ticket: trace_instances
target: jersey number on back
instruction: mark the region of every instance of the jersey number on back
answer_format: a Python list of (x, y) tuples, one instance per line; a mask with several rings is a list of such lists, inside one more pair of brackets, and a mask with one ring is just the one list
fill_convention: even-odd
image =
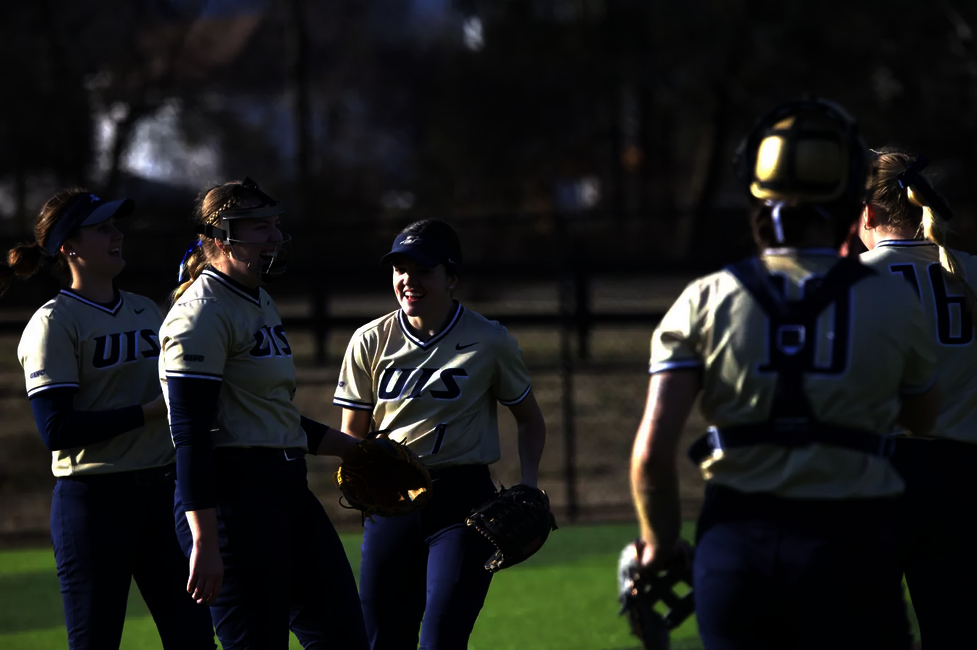
[[(973, 339), (973, 318), (967, 306), (965, 296), (955, 296), (948, 295), (944, 276), (941, 265), (937, 263), (933, 263), (928, 266), (927, 271), (934, 298), (937, 323), (937, 333), (938, 341), (944, 345), (965, 345), (971, 343)], [(894, 274), (901, 274), (910, 284), (921, 298), (921, 291), (914, 264), (909, 264), (890, 265), (890, 271)], [(954, 335), (953, 320), (954, 313), (953, 306), (957, 307), (956, 311), (959, 315), (959, 335)]]

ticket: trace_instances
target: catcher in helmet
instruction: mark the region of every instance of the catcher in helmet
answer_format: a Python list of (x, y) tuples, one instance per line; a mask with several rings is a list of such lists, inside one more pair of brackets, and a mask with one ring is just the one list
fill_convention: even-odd
[[(461, 275), (462, 254), (459, 238), (451, 226), (437, 219), (412, 223), (396, 236), (391, 250), (380, 262), (392, 271), (392, 287), (400, 308), (359, 328), (351, 337), (341, 369), (333, 403), (343, 408), (343, 429), (364, 438), (372, 431), (384, 430), (391, 440), (406, 444), (429, 469), (433, 484), (430, 501), (416, 513), (397, 517), (374, 516), (365, 522), (359, 588), (368, 634), (373, 650), (417, 648), (419, 627), (421, 648), (465, 649), (490, 585), (495, 554), (502, 549), (465, 521), (494, 508), (489, 503), (511, 501), (527, 506), (528, 522), (543, 522), (518, 557), (503, 557), (501, 567), (535, 551), (546, 537), (551, 520), (545, 495), (536, 488), (538, 467), (545, 441), (545, 426), (518, 344), (504, 327), (464, 307), (452, 297)], [(516, 419), (521, 470), (520, 483), (497, 495), (488, 466), (501, 458), (496, 404), (503, 404)], [(526, 519), (518, 517), (510, 523), (518, 530)]]
[(974, 316), (977, 305), (977, 260), (969, 254), (946, 247), (947, 223), (953, 216), (944, 199), (932, 187), (923, 172), (927, 158), (890, 148), (874, 152), (874, 171), (869, 184), (870, 200), (861, 213), (858, 232), (869, 251), (861, 255), (861, 261), (879, 272), (905, 279), (920, 298), (931, 328), (930, 336), (936, 343), (936, 356), (944, 398), (935, 427), (926, 438), (902, 435), (895, 438), (894, 465), (906, 481), (906, 490), (897, 519), (905, 573), (926, 650), (961, 647), (972, 635), (969, 617), (977, 602), (971, 586), (977, 581), (977, 564), (969, 548), (971, 515), (977, 515), (977, 495), (968, 474), (977, 457), (977, 344), (974, 340)]
[(223, 648), (287, 649), (290, 628), (305, 647), (367, 648), (366, 637), (353, 574), (336, 530), (307, 483), (306, 454), (342, 456), (357, 446), (356, 438), (301, 416), (292, 398), (297, 386), (291, 347), (275, 303), (263, 287), (286, 272), (289, 238), (279, 228), (283, 205), (248, 178), (211, 187), (201, 194), (196, 211), (198, 239), (192, 244), (180, 268), (180, 283), (160, 330), (160, 372), (169, 409), (170, 428), (176, 450), (177, 487), (191, 530), (180, 538), (191, 564), (188, 590), (197, 602), (207, 604)]
[(912, 642), (902, 592), (893, 513), (904, 483), (888, 459), (892, 446), (888, 434), (897, 423), (913, 434), (926, 434), (933, 426), (938, 405), (934, 343), (923, 310), (906, 281), (837, 255), (839, 244), (863, 205), (869, 157), (854, 121), (837, 105), (817, 99), (781, 104), (761, 119), (739, 149), (739, 170), (744, 189), (754, 205), (750, 220), (760, 254), (690, 283), (652, 335), (648, 402), (634, 443), (631, 478), (643, 545), (641, 565), (651, 572), (672, 562), (681, 524), (676, 466), (679, 438), (696, 398), (711, 429), (687, 451), (708, 484), (697, 527), (694, 569), (695, 612), (706, 650), (777, 648), (865, 648), (906, 650)]

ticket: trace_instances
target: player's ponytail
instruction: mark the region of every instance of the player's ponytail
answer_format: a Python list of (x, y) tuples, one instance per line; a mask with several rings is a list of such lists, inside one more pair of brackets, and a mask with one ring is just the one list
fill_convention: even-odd
[(179, 277), (180, 283), (171, 294), (169, 301), (170, 306), (176, 302), (194, 282), (205, 268), (210, 264), (202, 244), (199, 240), (190, 246), (180, 266)]
[(12, 283), (15, 277), (25, 280), (36, 274), (42, 265), (45, 255), (43, 248), (36, 241), (31, 243), (22, 243), (9, 250), (6, 256), (6, 266), (0, 267), (0, 295), (4, 294)]
[[(59, 191), (46, 201), (39, 212), (34, 224), (34, 242), (20, 243), (6, 253), (6, 266), (0, 267), (0, 297), (7, 291), (15, 278), (25, 280), (36, 274), (44, 264), (46, 259), (50, 259), (44, 248), (56, 224), (65, 212), (68, 205), (79, 195), (89, 193), (87, 189), (76, 187)], [(59, 252), (55, 258), (63, 271), (63, 255)]]
[(938, 246), (941, 266), (949, 277), (958, 282), (964, 287), (967, 299), (968, 306), (972, 314), (977, 314), (977, 293), (967, 281), (964, 269), (955, 255), (946, 245), (946, 238), (947, 228), (946, 221), (935, 211), (931, 207), (929, 203), (921, 193), (914, 192), (912, 186), (906, 189), (908, 201), (922, 209), (921, 227), (925, 238)]

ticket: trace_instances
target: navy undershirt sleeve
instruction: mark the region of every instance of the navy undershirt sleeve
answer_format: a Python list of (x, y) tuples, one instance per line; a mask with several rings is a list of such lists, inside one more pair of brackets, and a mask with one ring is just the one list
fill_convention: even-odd
[(311, 419), (301, 416), (300, 421), (301, 426), (306, 434), (309, 453), (315, 455), (325, 435), (330, 430), (328, 426)]
[(213, 448), (210, 432), (217, 413), (221, 382), (205, 379), (168, 377), (166, 382), (171, 432), (176, 450), (177, 481), (184, 512), (213, 508), (217, 506), (213, 475)]
[(53, 388), (36, 393), (29, 398), (38, 430), (47, 448), (52, 452), (85, 446), (105, 441), (144, 425), (142, 406), (138, 404), (117, 409), (101, 411), (74, 411), (73, 402), (75, 388)]

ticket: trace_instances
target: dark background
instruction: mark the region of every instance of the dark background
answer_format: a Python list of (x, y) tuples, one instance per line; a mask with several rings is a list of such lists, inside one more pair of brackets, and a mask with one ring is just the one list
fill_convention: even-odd
[[(323, 268), (350, 270), (343, 291), (376, 282), (367, 269), (401, 225), (429, 215), (450, 218), (462, 232), (471, 272), (547, 275), (553, 268), (555, 222), (568, 220), (568, 237), (557, 246), (576, 266), (625, 272), (710, 268), (750, 250), (740, 194), (731, 174), (734, 147), (757, 117), (777, 102), (809, 92), (838, 101), (858, 118), (870, 147), (896, 143), (928, 155), (937, 185), (956, 210), (957, 245), (971, 249), (977, 76), (972, 2), (708, 0), (685, 2), (628, 0), (42, 0), (5, 4), (0, 14), (0, 242), (5, 248), (28, 235), (39, 205), (58, 187), (80, 184), (107, 196), (132, 196), (140, 214), (128, 226), (130, 250), (139, 251), (140, 265), (130, 264), (128, 282), (147, 292), (165, 293), (192, 232), (188, 220), (195, 194), (210, 184), (249, 175), (287, 205), (298, 265), (307, 273)], [(33, 304), (52, 284), (11, 291), (2, 305)], [(301, 280), (293, 279), (282, 292), (304, 292)]]

